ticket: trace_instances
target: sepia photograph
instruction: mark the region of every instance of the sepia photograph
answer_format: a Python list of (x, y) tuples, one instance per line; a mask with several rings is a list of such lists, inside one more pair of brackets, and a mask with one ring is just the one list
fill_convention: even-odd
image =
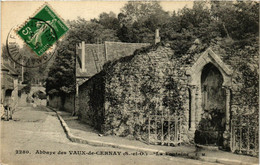
[(8, 1), (1, 1), (1, 89), (0, 102), (1, 106), (0, 133), (0, 165), (168, 165), (229, 165), (233, 164), (248, 165), (259, 165), (259, 2), (243, 0), (223, 1), (208, 0), (164, 1), (150, 1), (146, 0), (134, 1), (123, 0), (111, 1), (104, 0), (68, 1)]

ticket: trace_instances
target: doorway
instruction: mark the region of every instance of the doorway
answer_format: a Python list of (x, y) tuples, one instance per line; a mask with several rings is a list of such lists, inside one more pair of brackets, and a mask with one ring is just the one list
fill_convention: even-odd
[(223, 146), (223, 134), (225, 130), (225, 116), (226, 98), (225, 91), (222, 87), (223, 83), (223, 77), (221, 73), (217, 67), (211, 63), (207, 63), (204, 67), (201, 73), (201, 81), (200, 85), (202, 102), (201, 100), (202, 111), (202, 115), (199, 124), (195, 133), (195, 142), (201, 144), (208, 145), (212, 145)]

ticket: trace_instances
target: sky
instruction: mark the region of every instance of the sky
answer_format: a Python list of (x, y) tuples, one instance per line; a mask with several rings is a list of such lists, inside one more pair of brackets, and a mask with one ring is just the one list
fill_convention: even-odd
[[(74, 20), (79, 16), (88, 20), (93, 18), (97, 18), (102, 12), (109, 12), (111, 11), (117, 14), (119, 13), (121, 8), (128, 2), (126, 1), (55, 1), (57, 2), (52, 1), (48, 1), (47, 3), (51, 6), (60, 17), (65, 20)], [(7, 35), (13, 26), (19, 25), (24, 23), (27, 19), (35, 14), (35, 13), (45, 2), (41, 1), (26, 1), (28, 2), (22, 1), (2, 1), (1, 4), (1, 44), (6, 42)], [(160, 3), (164, 10), (172, 12), (173, 10), (177, 11), (185, 6), (192, 7), (193, 1), (161, 1)]]

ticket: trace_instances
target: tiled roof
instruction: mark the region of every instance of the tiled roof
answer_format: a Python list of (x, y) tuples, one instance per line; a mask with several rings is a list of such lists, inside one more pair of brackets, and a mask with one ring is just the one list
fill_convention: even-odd
[(135, 50), (139, 49), (143, 47), (146, 47), (150, 45), (149, 43), (132, 43), (114, 42), (105, 42), (105, 48), (107, 61), (112, 61), (118, 59), (122, 57), (129, 56), (133, 54)]
[(81, 62), (81, 51), (79, 51), (79, 53), (77, 56), (77, 64), (76, 62), (77, 70), (77, 77), (90, 77), (94, 75), (100, 71), (102, 66), (105, 62), (105, 55), (104, 44), (86, 44), (85, 47), (85, 71), (87, 72), (82, 72), (81, 67), (82, 69)]
[(135, 50), (151, 45), (148, 43), (133, 43), (113, 42), (106, 42), (103, 44), (85, 44), (85, 72), (82, 72), (81, 67), (81, 51), (78, 51), (76, 66), (76, 71), (77, 77), (91, 77), (102, 70), (103, 65), (107, 62), (116, 60), (122, 57), (129, 56), (133, 54)]

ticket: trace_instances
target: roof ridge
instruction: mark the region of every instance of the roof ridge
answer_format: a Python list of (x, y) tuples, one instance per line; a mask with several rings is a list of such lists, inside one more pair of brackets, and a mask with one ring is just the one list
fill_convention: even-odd
[(135, 43), (123, 42), (109, 41), (105, 41), (104, 44), (109, 43), (116, 43), (129, 44), (151, 44), (149, 43)]
[(92, 43), (94, 44), (88, 43), (90, 44), (84, 44), (87, 45), (105, 45), (102, 43), (98, 44), (96, 43)]

